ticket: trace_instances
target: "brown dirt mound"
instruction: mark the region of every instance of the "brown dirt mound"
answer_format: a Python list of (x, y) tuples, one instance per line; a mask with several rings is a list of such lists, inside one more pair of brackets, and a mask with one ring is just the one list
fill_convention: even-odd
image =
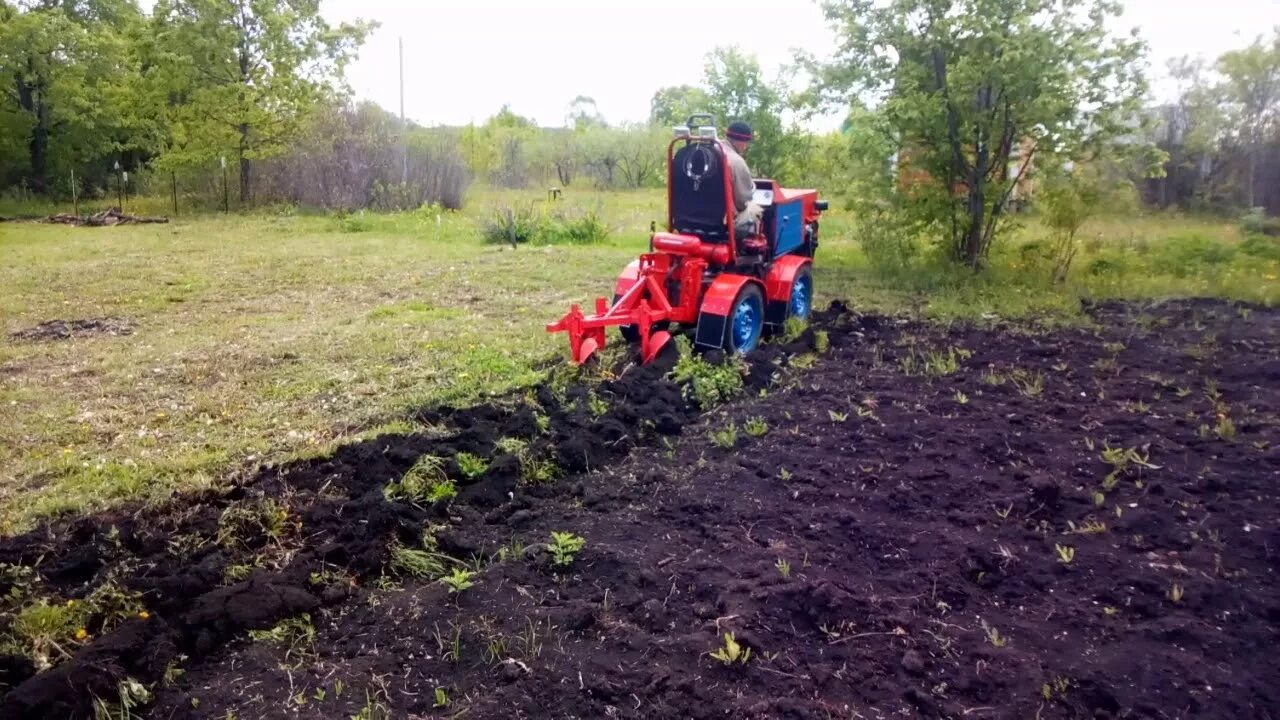
[(10, 333), (9, 338), (19, 341), (53, 341), (70, 339), (74, 337), (85, 337), (99, 335), (122, 336), (131, 335), (137, 324), (130, 319), (107, 317), (97, 318), (69, 320), (56, 319), (44, 322), (32, 327)]

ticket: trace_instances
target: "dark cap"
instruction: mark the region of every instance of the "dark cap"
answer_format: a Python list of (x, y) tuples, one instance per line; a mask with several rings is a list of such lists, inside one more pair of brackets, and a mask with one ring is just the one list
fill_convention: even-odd
[(753, 133), (751, 128), (745, 121), (734, 121), (727, 128), (726, 136), (731, 140), (743, 142), (751, 142), (753, 139)]

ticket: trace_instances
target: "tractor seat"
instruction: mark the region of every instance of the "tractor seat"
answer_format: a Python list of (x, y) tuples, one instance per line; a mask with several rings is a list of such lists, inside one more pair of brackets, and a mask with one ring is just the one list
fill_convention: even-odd
[(726, 243), (729, 235), (726, 219), (725, 168), (720, 148), (715, 143), (694, 141), (679, 149), (672, 158), (671, 175), (671, 209), (674, 228), (677, 232), (697, 236), (705, 242)]

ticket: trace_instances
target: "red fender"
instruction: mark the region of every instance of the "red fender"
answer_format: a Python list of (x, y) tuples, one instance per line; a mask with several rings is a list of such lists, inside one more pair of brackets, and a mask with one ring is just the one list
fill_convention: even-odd
[(640, 260), (637, 259), (630, 262), (619, 275), (616, 281), (614, 293), (615, 297), (620, 297), (626, 293), (639, 280), (639, 272)]
[(812, 258), (797, 255), (785, 255), (776, 259), (766, 276), (764, 285), (766, 301), (765, 323), (779, 327), (785, 322), (787, 315), (787, 306), (790, 300), (792, 284), (801, 270), (812, 265)]
[(744, 285), (755, 284), (764, 289), (757, 279), (748, 276), (728, 273), (722, 273), (716, 277), (704, 293), (699, 314), (695, 343), (707, 347), (720, 347), (725, 337), (725, 327), (733, 306), (733, 302)]

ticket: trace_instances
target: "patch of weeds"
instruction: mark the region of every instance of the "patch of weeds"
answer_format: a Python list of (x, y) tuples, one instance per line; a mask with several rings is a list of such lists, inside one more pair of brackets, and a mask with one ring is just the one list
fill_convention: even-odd
[(570, 532), (562, 532), (552, 531), (551, 540), (546, 546), (552, 557), (553, 566), (565, 567), (571, 564), (578, 552), (582, 550), (585, 545), (585, 539)]
[(224, 584), (229, 585), (247, 580), (255, 569), (261, 567), (260, 561), (255, 557), (252, 562), (234, 563), (230, 563), (223, 568), (222, 576)]
[(817, 363), (817, 355), (813, 353), (805, 353), (794, 357), (789, 362), (789, 366), (794, 369), (803, 371), (811, 369)]
[(768, 423), (763, 418), (758, 416), (747, 419), (744, 424), (744, 429), (749, 436), (758, 438), (763, 436), (768, 433), (769, 429)]
[(1070, 680), (1059, 676), (1048, 682), (1042, 684), (1041, 695), (1046, 702), (1052, 700), (1055, 696), (1059, 698), (1065, 697), (1072, 684)]
[(740, 644), (736, 640), (733, 632), (726, 632), (723, 637), (723, 645), (713, 652), (709, 653), (710, 657), (728, 666), (737, 665), (745, 665), (751, 658), (751, 649)]
[(449, 594), (459, 594), (473, 586), (472, 578), (475, 574), (462, 568), (455, 568), (450, 574), (441, 578), (440, 581), (447, 586)]
[(793, 316), (788, 318), (784, 321), (783, 332), (781, 336), (782, 341), (788, 343), (793, 342), (799, 338), (805, 331), (808, 327), (808, 323), (804, 320)]
[(1007, 378), (1003, 375), (998, 373), (993, 370), (989, 370), (982, 375), (982, 380), (986, 385), (994, 387), (1000, 386), (1007, 382)]
[(92, 706), (94, 720), (132, 720), (138, 716), (134, 715), (133, 711), (151, 702), (152, 694), (146, 686), (132, 677), (126, 677), (117, 684), (116, 696), (108, 701), (94, 696)]
[(253, 641), (271, 644), (284, 649), (286, 661), (291, 657), (308, 656), (314, 653), (316, 631), (309, 614), (302, 615), (284, 620), (268, 630), (249, 630), (249, 636)]
[[(527, 447), (528, 443), (523, 439), (512, 437), (504, 437), (496, 441), (494, 445), (495, 451), (501, 454), (506, 454), (521, 455)], [(548, 428), (549, 426), (549, 417), (548, 419)]]
[(390, 483), (383, 488), (384, 497), (389, 501), (400, 501), (418, 504), (428, 504), (450, 500), (457, 495), (456, 485), (445, 475), (443, 458), (432, 455), (425, 455), (416, 461), (400, 480)]
[(554, 459), (546, 457), (529, 457), (527, 453), (521, 457), (521, 481), (527, 484), (543, 484), (552, 482), (559, 478), (561, 470)]
[(814, 349), (819, 354), (824, 354), (828, 352), (830, 348), (830, 343), (828, 331), (823, 330), (819, 330), (814, 332)]
[(84, 641), (89, 636), (84, 626), (92, 612), (86, 603), (71, 600), (64, 603), (53, 603), (41, 598), (21, 608), (12, 618), (8, 631), (0, 633), (0, 651), (29, 657), (39, 671), (47, 670), (58, 661), (71, 658), (71, 652), (66, 648), (73, 648), (72, 641)]
[(366, 691), (366, 703), (359, 709), (357, 713), (351, 716), (351, 720), (391, 720), (392, 716), (388, 707), (379, 700)]
[(938, 377), (952, 374), (958, 371), (960, 367), (960, 361), (971, 356), (971, 351), (961, 348), (950, 347), (945, 352), (929, 350), (920, 353), (913, 347), (908, 349), (908, 354), (899, 359), (899, 363), (904, 375), (922, 375), (930, 377)]
[(1044, 376), (1038, 372), (1029, 372), (1019, 369), (1012, 374), (1011, 381), (1024, 397), (1032, 398), (1040, 396), (1043, 392), (1044, 388)]
[(264, 498), (247, 505), (238, 504), (227, 507), (219, 517), (218, 530), (215, 541), (219, 546), (230, 549), (249, 547), (254, 539), (264, 535), (278, 544), (289, 530), (301, 529), (301, 523), (295, 519), (291, 520), (288, 510), (273, 498)]
[(483, 475), (488, 468), (488, 461), (484, 458), (471, 453), (463, 452), (457, 454), (454, 459), (458, 466), (460, 472), (469, 479), (474, 479)]
[(397, 544), (391, 547), (389, 565), (392, 571), (401, 576), (430, 579), (438, 578), (447, 575), (447, 565), (452, 563), (453, 559), (443, 554), (429, 550), (410, 548)]
[(586, 400), (588, 409), (591, 414), (596, 417), (600, 417), (606, 414), (609, 409), (608, 403), (602, 399), (593, 391), (589, 391)]
[(703, 410), (711, 409), (741, 394), (744, 388), (743, 380), (745, 365), (741, 358), (734, 356), (721, 365), (713, 365), (694, 352), (688, 338), (681, 336), (676, 338), (679, 358), (671, 373), (672, 380), (682, 386), (686, 398), (692, 400)]
[(791, 565), (787, 560), (780, 558), (775, 562), (775, 567), (784, 579), (789, 579), (791, 574)]
[(736, 445), (738, 438), (738, 431), (735, 424), (730, 423), (723, 428), (710, 432), (710, 437), (712, 442), (717, 448), (726, 449), (730, 449)]

